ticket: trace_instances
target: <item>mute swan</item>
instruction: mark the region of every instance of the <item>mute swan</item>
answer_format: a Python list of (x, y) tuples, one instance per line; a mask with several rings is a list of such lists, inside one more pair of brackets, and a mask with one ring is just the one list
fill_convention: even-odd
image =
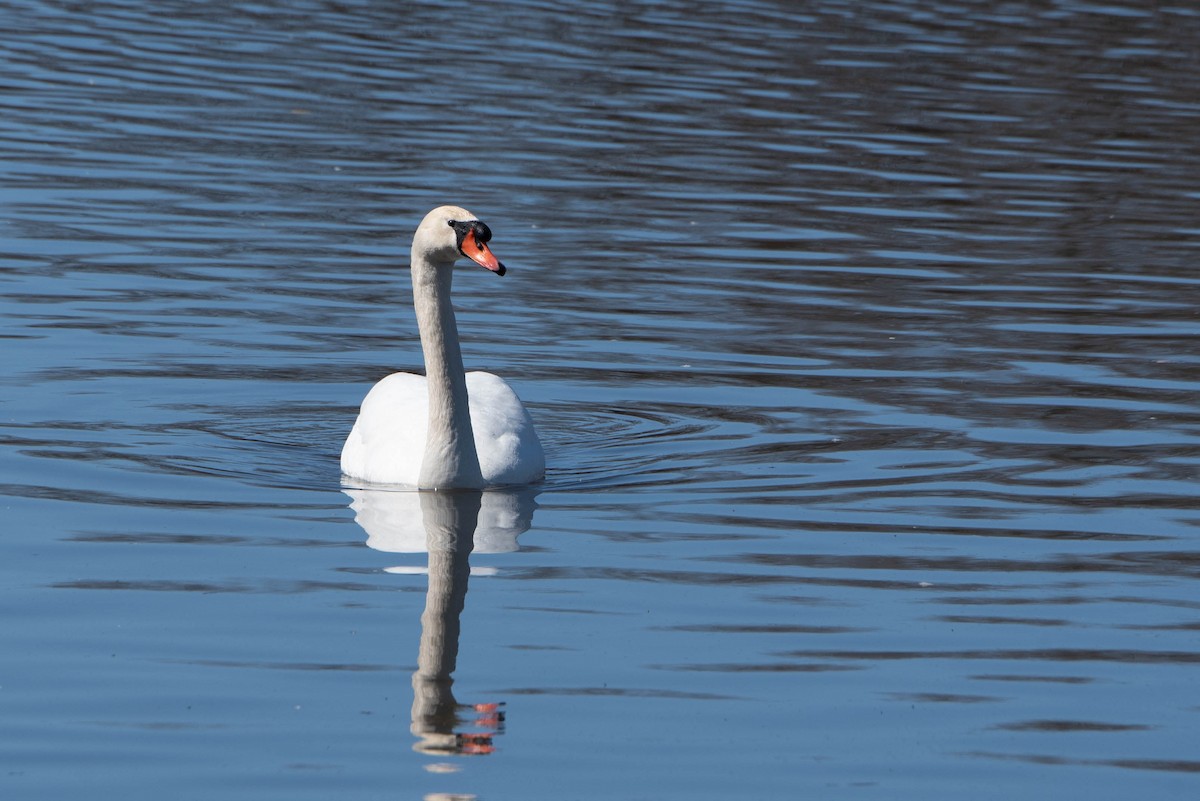
[(411, 271), (415, 307), (427, 376), (399, 372), (383, 378), (368, 393), (341, 453), (341, 470), (349, 477), (371, 483), (401, 484), (430, 489), (479, 488), (532, 483), (544, 477), (544, 454), (530, 417), (513, 390), (500, 377), (484, 372), (465, 373), (450, 295), (454, 262), (462, 255), (502, 277), (507, 270), (488, 247), (492, 231), (466, 209), (444, 205), (429, 212), (415, 231), (411, 253)]

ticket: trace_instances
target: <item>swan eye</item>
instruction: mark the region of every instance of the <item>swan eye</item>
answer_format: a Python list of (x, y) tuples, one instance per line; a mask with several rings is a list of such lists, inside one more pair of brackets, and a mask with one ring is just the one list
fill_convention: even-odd
[(449, 220), (447, 224), (455, 230), (458, 250), (462, 254), (464, 242), (468, 234), (472, 234), (474, 243), (479, 251), (487, 251), (487, 244), (492, 235), (489, 227), (480, 221), (476, 220), (465, 221)]
[(448, 220), (448, 225), (455, 231), (456, 239), (456, 245), (461, 253), (463, 241), (466, 235), (471, 229), (470, 223), (454, 220)]

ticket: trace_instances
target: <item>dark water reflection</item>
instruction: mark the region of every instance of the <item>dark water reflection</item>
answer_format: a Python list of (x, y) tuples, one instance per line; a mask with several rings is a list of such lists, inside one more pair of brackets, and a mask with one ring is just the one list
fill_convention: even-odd
[[(536, 785), (568, 797), (853, 796), (873, 787), (891, 797), (1048, 795), (1183, 797), (1195, 789), (1200, 356), (1200, 223), (1200, 13), (1184, 4), (834, 2), (405, 4), (172, 2), (2, 4), (0, 104), (0, 603), (7, 611), (0, 667), (4, 796), (54, 798), (85, 789), (125, 797), (364, 797), (389, 792), (509, 797)], [(507, 376), (533, 410), (551, 466), (537, 499), (482, 497), (470, 548), (428, 548), (421, 494), (345, 498), (336, 455), (368, 384), (390, 371), (420, 368), (405, 268), (408, 232), (431, 205), (459, 202), (489, 221), (509, 277), (464, 270), (455, 286), (468, 363)], [(497, 749), (484, 761), (414, 754), (412, 734), (455, 738)], [(503, 736), (455, 697), (505, 703), (515, 722)], [(441, 656), (412, 658), (422, 636), (442, 641)]]

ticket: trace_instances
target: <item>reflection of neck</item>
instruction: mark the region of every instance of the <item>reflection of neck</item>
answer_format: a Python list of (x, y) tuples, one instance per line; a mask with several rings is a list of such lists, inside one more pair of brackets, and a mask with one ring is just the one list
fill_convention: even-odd
[(413, 247), (413, 281), (414, 303), (422, 345), (428, 385), (428, 417), (426, 446), (419, 479), (420, 486), (433, 488), (462, 487), (482, 488), (483, 484), (470, 418), (465, 373), (451, 297), (453, 271), (452, 264), (435, 265)]
[(452, 674), (456, 667), (460, 630), (460, 617), (464, 608), (470, 570), (469, 559), (481, 501), (481, 494), (472, 492), (443, 493), (421, 492), (420, 499), (427, 535), (429, 572), (425, 611), (421, 618), (422, 628), (417, 669), (412, 678), (414, 697), (412, 712), (412, 733), (419, 736), (451, 735), (457, 722), (456, 703), (452, 693)]

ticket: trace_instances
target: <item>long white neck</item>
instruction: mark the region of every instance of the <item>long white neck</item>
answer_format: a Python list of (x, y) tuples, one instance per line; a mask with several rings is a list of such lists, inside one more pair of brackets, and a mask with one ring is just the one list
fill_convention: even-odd
[(467, 388), (456, 323), (451, 300), (452, 264), (436, 264), (428, 260), (425, 252), (419, 252), (414, 242), (412, 257), (412, 276), (415, 308), (421, 339), (428, 385), (428, 431), (419, 480), (421, 488), (443, 489), (452, 488), (482, 488), (484, 484), (477, 454), (469, 412)]

